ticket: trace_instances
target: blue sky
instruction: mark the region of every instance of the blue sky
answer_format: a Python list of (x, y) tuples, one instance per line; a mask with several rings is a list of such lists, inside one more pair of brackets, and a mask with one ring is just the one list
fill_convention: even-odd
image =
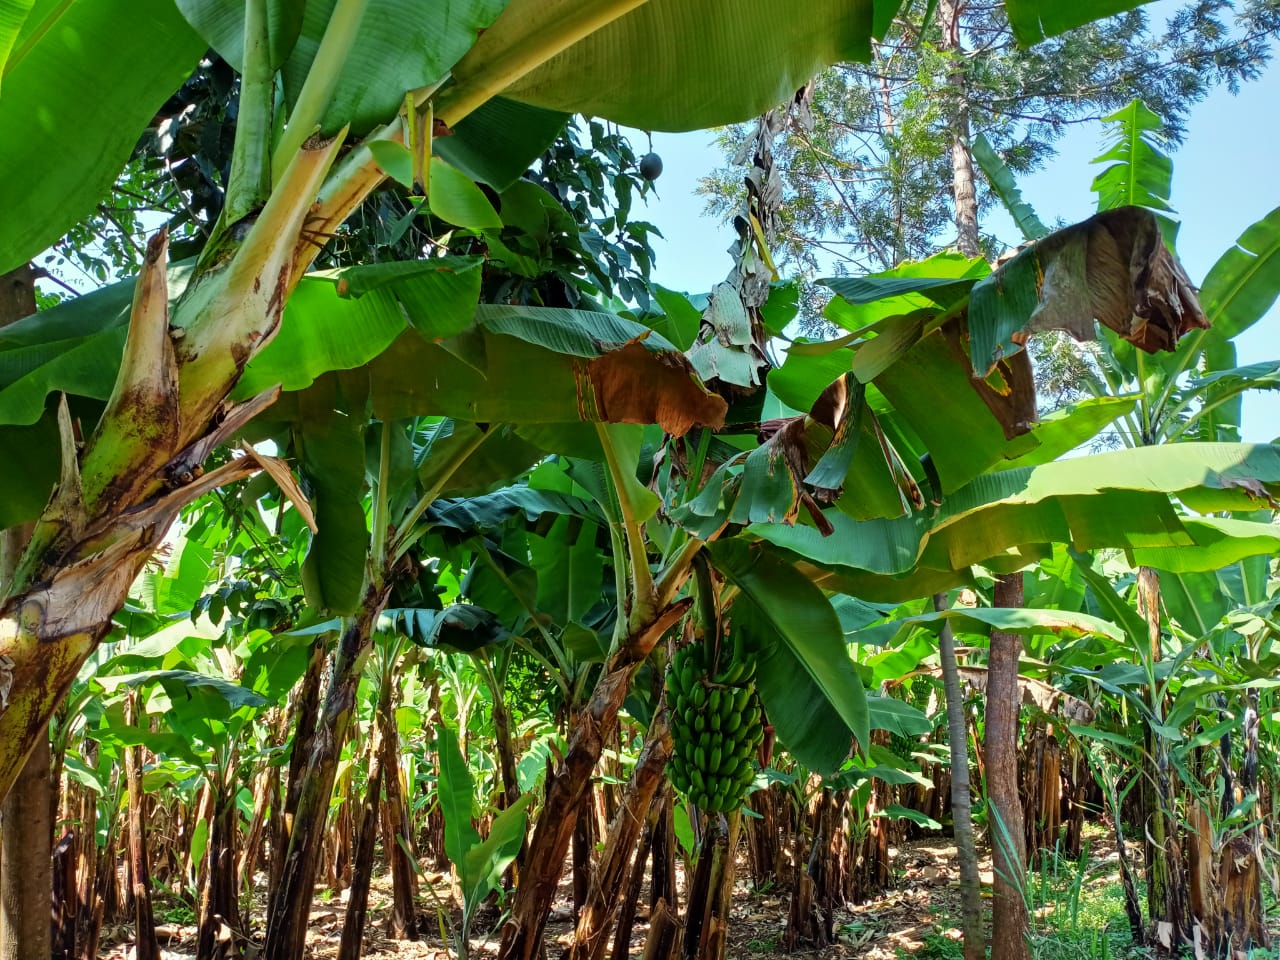
[[(1238, 96), (1220, 88), (1190, 112), (1186, 141), (1174, 156), (1173, 204), (1182, 219), (1177, 250), (1192, 280), (1200, 283), (1214, 262), (1249, 225), (1280, 205), (1280, 132), (1280, 63), (1274, 63), (1261, 80), (1243, 86)], [(704, 200), (695, 193), (697, 181), (722, 161), (709, 132), (653, 135), (653, 147), (664, 159), (664, 171), (646, 209), (633, 210), (633, 216), (650, 220), (662, 231), (664, 239), (653, 241), (657, 257), (654, 279), (665, 287), (703, 293), (726, 275), (731, 262), (726, 251), (734, 239), (729, 228), (704, 214)], [(1088, 189), (1099, 168), (1089, 162), (1101, 151), (1102, 124), (1092, 123), (1077, 126), (1059, 142), (1059, 155), (1046, 169), (1020, 182), (1023, 194), (1046, 222), (1081, 220), (1093, 213), (1095, 196)], [(1267, 443), (1280, 436), (1280, 391), (1257, 391), (1245, 396), (1244, 439)], [(1240, 364), (1280, 359), (1280, 307), (1276, 308), (1237, 340)], [(1020, 239), (1010, 220), (993, 214), (983, 226), (1011, 244)], [(638, 153), (643, 152), (644, 138), (632, 136)]]

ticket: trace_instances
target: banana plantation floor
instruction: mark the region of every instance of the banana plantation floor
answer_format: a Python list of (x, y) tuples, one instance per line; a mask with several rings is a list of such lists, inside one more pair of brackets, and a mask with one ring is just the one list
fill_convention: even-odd
[[(956, 922), (959, 912), (958, 870), (954, 846), (942, 837), (909, 842), (894, 850), (895, 887), (867, 903), (839, 910), (833, 925), (839, 942), (820, 949), (797, 950), (789, 956), (894, 960), (912, 955), (918, 960), (959, 960), (961, 953)], [(1115, 849), (1096, 826), (1087, 863), (1060, 862), (1055, 870), (1051, 860), (1030, 878), (1031, 895), (1037, 909), (1038, 945), (1035, 955), (1050, 960), (1090, 960), (1133, 953), (1122, 903)], [(789, 907), (788, 895), (778, 891), (751, 891), (742, 879), (747, 871), (742, 863), (735, 895), (728, 956), (736, 958), (782, 954), (780, 943)], [(374, 879), (363, 956), (370, 958), (413, 958), (417, 960), (445, 960), (454, 956), (440, 941), (438, 920), (425, 892), (420, 923), (428, 938), (418, 942), (392, 941), (383, 934), (391, 896), (389, 875)], [(345, 899), (322, 890), (312, 908), (307, 957), (319, 960), (336, 958), (345, 909)], [(164, 920), (181, 917), (181, 909), (167, 909), (161, 900), (156, 907), (158, 930), (167, 960), (194, 958), (196, 928)], [(548, 929), (548, 956), (554, 960), (573, 935), (568, 884), (564, 884)], [(472, 956), (491, 957), (496, 953), (495, 913), (479, 917), (472, 936)], [(131, 930), (107, 926), (101, 960), (128, 960), (132, 955)], [(631, 956), (639, 958), (648, 929), (647, 892), (642, 899), (634, 929)], [(425, 879), (432, 882), (440, 900), (448, 904), (451, 894), (447, 875), (428, 871)], [(980, 865), (986, 896), (992, 880), (989, 854)], [(1131, 844), (1130, 857), (1141, 857), (1138, 847)], [(261, 917), (261, 903), (255, 903), (255, 917)]]

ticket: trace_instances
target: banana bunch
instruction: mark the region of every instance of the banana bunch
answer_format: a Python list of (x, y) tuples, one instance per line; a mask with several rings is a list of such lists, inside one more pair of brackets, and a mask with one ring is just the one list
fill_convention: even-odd
[(740, 639), (735, 638), (731, 658), (715, 676), (706, 660), (710, 652), (706, 644), (696, 643), (682, 648), (674, 655), (666, 680), (667, 699), (674, 750), (667, 768), (674, 787), (705, 812), (727, 813), (737, 809), (755, 775), (753, 757), (762, 740), (760, 709), (754, 683), (755, 665), (743, 649)]

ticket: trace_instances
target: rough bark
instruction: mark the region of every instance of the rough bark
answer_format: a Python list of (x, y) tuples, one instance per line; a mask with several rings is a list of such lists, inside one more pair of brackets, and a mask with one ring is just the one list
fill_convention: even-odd
[(77, 864), (75, 835), (68, 831), (60, 839), (53, 852), (53, 906), (51, 944), (52, 960), (73, 960), (75, 953), (78, 912), (76, 868)]
[(324, 833), (324, 826), (335, 779), (338, 758), (346, 739), (355, 704), (356, 691), (363, 666), (371, 648), (373, 627), (387, 600), (390, 585), (368, 586), (358, 612), (346, 625), (335, 654), (333, 670), (301, 790), (279, 888), (273, 901), (264, 950), (265, 960), (299, 960), (303, 955), (307, 925)]
[(937, 14), (941, 32), (940, 49), (953, 55), (955, 64), (948, 73), (947, 82), (952, 94), (948, 102), (950, 113), (951, 154), (958, 250), (967, 257), (981, 256), (978, 228), (978, 213), (975, 188), (974, 167), (970, 143), (970, 112), (963, 63), (963, 50), (961, 40), (961, 17), (965, 0), (938, 0)]
[(498, 956), (503, 960), (533, 960), (540, 955), (545, 925), (570, 845), (579, 808), (604, 746), (604, 732), (616, 729), (616, 720), (634, 673), (664, 632), (682, 616), (692, 601), (686, 599), (662, 609), (650, 624), (637, 631), (607, 664), (586, 707), (579, 714), (570, 735), (565, 757), (547, 783), (543, 808), (529, 848), (526, 870), (515, 895), (510, 918), (504, 927)]
[[(982, 927), (982, 905), (976, 841), (972, 817), (967, 732), (963, 698), (957, 666), (954, 636), (948, 621), (940, 630), (940, 660), (945, 694), (951, 774), (951, 807), (960, 878), (961, 906), (961, 928), (964, 939), (964, 960), (984, 960), (986, 953), (985, 938)], [(933, 599), (934, 609), (940, 612), (947, 608), (946, 594), (936, 594)]]
[(291, 713), (295, 725), (285, 790), (280, 816), (274, 818), (275, 827), (271, 841), (271, 857), (268, 890), (268, 924), (283, 870), (308, 760), (311, 754), (320, 707), (321, 684), (326, 664), (324, 637), (317, 637), (312, 643), (310, 661), (293, 698)]
[[(83, 948), (79, 956), (82, 960), (96, 960), (96, 946), (101, 923), (103, 904), (97, 890), (98, 868), (98, 850), (96, 842), (97, 822), (97, 792), (85, 787), (80, 790), (77, 822), (79, 831), (76, 844), (77, 860), (76, 871), (77, 881), (77, 940)], [(96, 745), (89, 743), (86, 758), (92, 767), (96, 758)], [(93, 953), (87, 950), (91, 941), (93, 945)]]
[(728, 816), (709, 815), (699, 846), (698, 866), (689, 890), (682, 953), (684, 960), (723, 960), (726, 952), (735, 859), (741, 813), (736, 811)]
[[(388, 922), (388, 934), (392, 939), (419, 940), (416, 905), (418, 890), (414, 862), (410, 853), (414, 848), (409, 806), (404, 800), (404, 788), (399, 764), (398, 733), (393, 725), (389, 733), (383, 734), (383, 764), (384, 776), (383, 833), (384, 851), (390, 865), (392, 877), (392, 909)], [(394, 710), (390, 721), (394, 724)]]
[[(623, 880), (657, 792), (663, 781), (663, 771), (673, 749), (665, 709), (655, 716), (617, 812), (610, 827), (600, 861), (592, 873), (587, 896), (579, 917), (574, 941), (568, 952), (568, 960), (600, 960), (611, 928), (620, 911), (635, 904), (627, 904), (624, 895)], [(635, 855), (642, 872), (646, 847)]]
[[(1168, 739), (1148, 728), (1145, 767), (1142, 780), (1147, 842), (1146, 849), (1148, 869), (1148, 910), (1157, 944), (1169, 950), (1192, 944), (1192, 924), (1187, 870), (1174, 811), (1176, 807), (1176, 787), (1169, 774)], [(1150, 662), (1154, 665), (1162, 659), (1159, 573), (1152, 568), (1140, 566), (1137, 577), (1137, 590), (1139, 611), (1147, 623)], [(1154, 688), (1147, 693), (1153, 699), (1151, 705), (1157, 716), (1164, 716), (1164, 705), (1155, 701), (1159, 694)]]
[(197, 943), (197, 960), (225, 960), (238, 955), (238, 948), (244, 939), (237, 896), (235, 842), (237, 833), (235, 825), (236, 813), (234, 787), (224, 784), (214, 791), (203, 888), (201, 894), (199, 927)]
[[(1023, 846), (1024, 828), (1018, 785), (1018, 730), (1021, 695), (1018, 684), (1021, 637), (1016, 634), (993, 630), (990, 637), (985, 743), (994, 874), (992, 960), (1029, 960), (1029, 916), (1023, 896), (1026, 880)], [(1022, 573), (997, 577), (995, 589), (995, 607), (1020, 608), (1023, 598)]]
[(663, 900), (659, 900), (652, 911), (650, 925), (641, 960), (672, 960), (678, 948), (683, 930), (676, 914)]
[(370, 887), (374, 865), (374, 853), (379, 821), (379, 795), (384, 774), (382, 753), (379, 732), (370, 748), (367, 785), (357, 832), (351, 883), (337, 960), (359, 960), (365, 927)]
[(50, 905), (53, 888), (49, 839), (51, 824), (49, 807), (50, 783), (50, 748), (47, 736), (37, 741), (0, 812), (0, 956), (3, 960), (27, 960), (51, 955)]
[(616, 923), (611, 960), (629, 960), (632, 935), (646, 870), (646, 862), (650, 855), (658, 821), (657, 810), (652, 808), (640, 838)]

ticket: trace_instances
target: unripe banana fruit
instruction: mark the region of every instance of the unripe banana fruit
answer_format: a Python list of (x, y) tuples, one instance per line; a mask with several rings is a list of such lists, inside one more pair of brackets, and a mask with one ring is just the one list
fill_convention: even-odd
[(674, 788), (706, 812), (727, 813), (738, 809), (756, 773), (753, 757), (761, 742), (763, 733), (754, 682), (755, 664), (743, 647), (740, 637), (734, 636), (731, 647), (722, 651), (721, 669), (715, 677), (710, 676), (706, 645), (698, 642), (676, 651), (665, 680), (674, 751), (667, 769)]

